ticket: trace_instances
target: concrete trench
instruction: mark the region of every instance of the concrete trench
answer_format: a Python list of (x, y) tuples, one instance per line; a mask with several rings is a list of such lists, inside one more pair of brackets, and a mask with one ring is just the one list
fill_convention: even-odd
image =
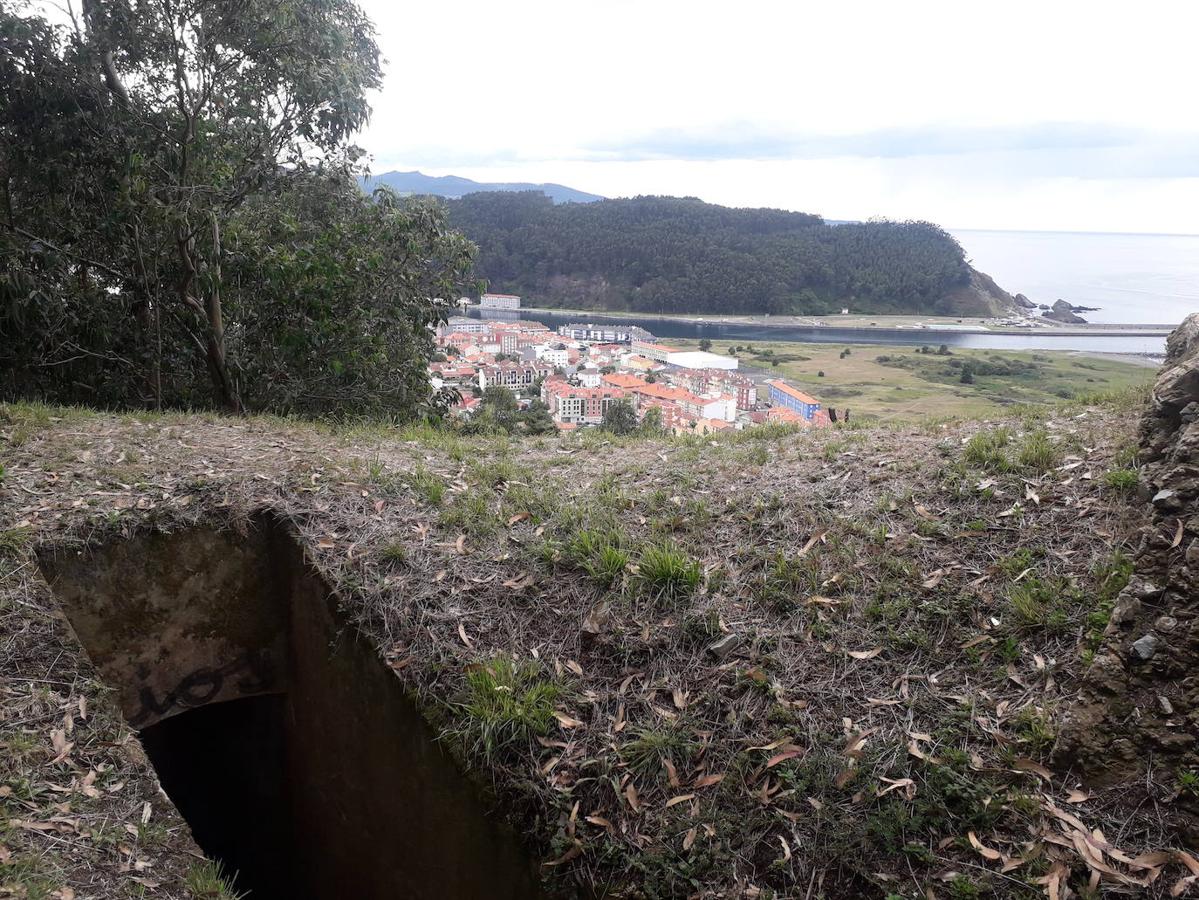
[(376, 652), (339, 615), (335, 595), (311, 567), (287, 527), (264, 515), (246, 535), (200, 527), (170, 534), (152, 533), (82, 552), (61, 550), (44, 553), (39, 562), (76, 636), (116, 696), (124, 717), (136, 728), (164, 789), (188, 822), (199, 847), (236, 876), (236, 888), (254, 898), (523, 898), (540, 896), (536, 863), (527, 857), (514, 833), (488, 813), (474, 785), (463, 776)]

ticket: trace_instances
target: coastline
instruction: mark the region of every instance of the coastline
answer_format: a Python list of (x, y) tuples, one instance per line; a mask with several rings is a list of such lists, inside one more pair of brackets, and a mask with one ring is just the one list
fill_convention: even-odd
[(735, 325), (767, 328), (834, 327), (906, 333), (915, 332), (923, 334), (997, 334), (1049, 336), (1140, 337), (1166, 337), (1176, 326), (1167, 324), (1090, 323), (1083, 325), (1036, 324), (1035, 328), (996, 324), (995, 318), (903, 315), (839, 315), (815, 316), (725, 315), (682, 314), (538, 307), (521, 307), (520, 313), (540, 313), (561, 316), (578, 316), (581, 322), (626, 320), (630, 318), (699, 325)]

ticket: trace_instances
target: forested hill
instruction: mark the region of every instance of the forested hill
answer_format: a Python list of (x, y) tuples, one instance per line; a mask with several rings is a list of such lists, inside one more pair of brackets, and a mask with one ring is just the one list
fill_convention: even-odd
[(540, 305), (678, 313), (814, 314), (838, 312), (845, 306), (856, 312), (899, 313), (989, 314), (1013, 308), (1010, 296), (970, 268), (956, 239), (928, 222), (871, 222), (828, 226), (820, 216), (769, 209), (734, 209), (687, 198), (653, 196), (556, 205), (541, 193), (477, 193), (447, 201), (451, 222), (480, 246), (477, 270), (495, 290), (520, 294)]

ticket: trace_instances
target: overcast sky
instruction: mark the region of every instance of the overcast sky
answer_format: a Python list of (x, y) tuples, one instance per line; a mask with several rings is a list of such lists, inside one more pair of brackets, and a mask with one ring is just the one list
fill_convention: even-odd
[(377, 24), (388, 64), (386, 84), (361, 143), (373, 154), (373, 170), (410, 169), (489, 180), (554, 181), (612, 197), (649, 193), (688, 195), (736, 206), (771, 206), (815, 212), (830, 218), (926, 218), (950, 227), (1199, 233), (1199, 55), (1195, 48), (1199, 3), (1038, 0), (1034, 2), (857, 2), (850, 0), (703, 3), (668, 0), (511, 2), (361, 0)]

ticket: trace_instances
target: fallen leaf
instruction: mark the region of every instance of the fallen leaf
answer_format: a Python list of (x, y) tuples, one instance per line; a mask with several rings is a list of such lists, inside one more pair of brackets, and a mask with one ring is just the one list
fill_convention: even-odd
[(531, 513), (524, 511), (511, 516), (507, 521), (507, 526), (512, 527), (520, 522), (531, 518)]
[(666, 770), (668, 775), (668, 782), (671, 787), (677, 788), (681, 786), (678, 776), (676, 768), (670, 759), (663, 757), (662, 762), (663, 766)]
[(1024, 772), (1034, 773), (1048, 781), (1052, 781), (1052, 772), (1044, 766), (1028, 758), (1019, 758), (1014, 761), (1013, 765), (1015, 769)]
[(553, 712), (554, 718), (558, 721), (562, 728), (567, 729), (579, 727), (585, 723), (557, 710)]
[(640, 813), (641, 807), (637, 792), (634, 784), (630, 781), (625, 790), (625, 795), (626, 799), (634, 813)]
[(697, 828), (693, 826), (687, 833), (683, 842), (683, 851), (689, 851), (694, 844), (697, 837)]
[(693, 788), (699, 789), (715, 785), (724, 779), (724, 774), (710, 774), (696, 780), (693, 785)]
[(457, 539), (455, 543), (455, 548), (460, 555), (466, 555), (466, 535), (462, 534)]
[(467, 648), (473, 649), (473, 644), (471, 640), (468, 636), (463, 622), (460, 622), (458, 628), (458, 633), (460, 638)]
[(804, 748), (793, 744), (787, 746), (780, 752), (769, 759), (766, 764), (765, 768), (769, 769), (785, 761), (796, 757), (804, 753)]
[(613, 827), (612, 823), (606, 818), (599, 816), (585, 816), (585, 821), (598, 827), (609, 829)]
[(1075, 789), (1076, 790), (1071, 790), (1067, 798), (1067, 802), (1076, 804), (1085, 802), (1090, 799), (1090, 795), (1083, 791)]
[(1171, 544), (1171, 548), (1176, 548), (1181, 544), (1184, 534), (1184, 522), (1180, 517), (1177, 521), (1177, 529)]
[(815, 532), (811, 537), (799, 551), (798, 556), (803, 557), (810, 551), (813, 546), (825, 536), (826, 532), (825, 530)]
[(917, 515), (926, 520), (932, 522), (938, 521), (937, 517), (930, 512), (923, 504), (914, 504), (914, 510)]
[(977, 851), (985, 858), (992, 861), (997, 861), (1002, 858), (1002, 854), (998, 851), (984, 845), (977, 837), (974, 831), (969, 831), (967, 836), (970, 844)]
[(692, 799), (696, 796), (693, 792), (687, 794), (679, 795), (672, 798), (666, 802), (665, 807), (669, 808), (678, 804), (686, 802)]
[(872, 659), (878, 656), (883, 652), (883, 648), (880, 646), (870, 650), (860, 651), (848, 651), (848, 655), (857, 660), (867, 660)]
[(542, 865), (546, 867), (557, 866), (574, 859), (582, 853), (582, 843), (576, 840), (572, 846), (564, 853), (559, 857), (553, 860), (545, 862)]

